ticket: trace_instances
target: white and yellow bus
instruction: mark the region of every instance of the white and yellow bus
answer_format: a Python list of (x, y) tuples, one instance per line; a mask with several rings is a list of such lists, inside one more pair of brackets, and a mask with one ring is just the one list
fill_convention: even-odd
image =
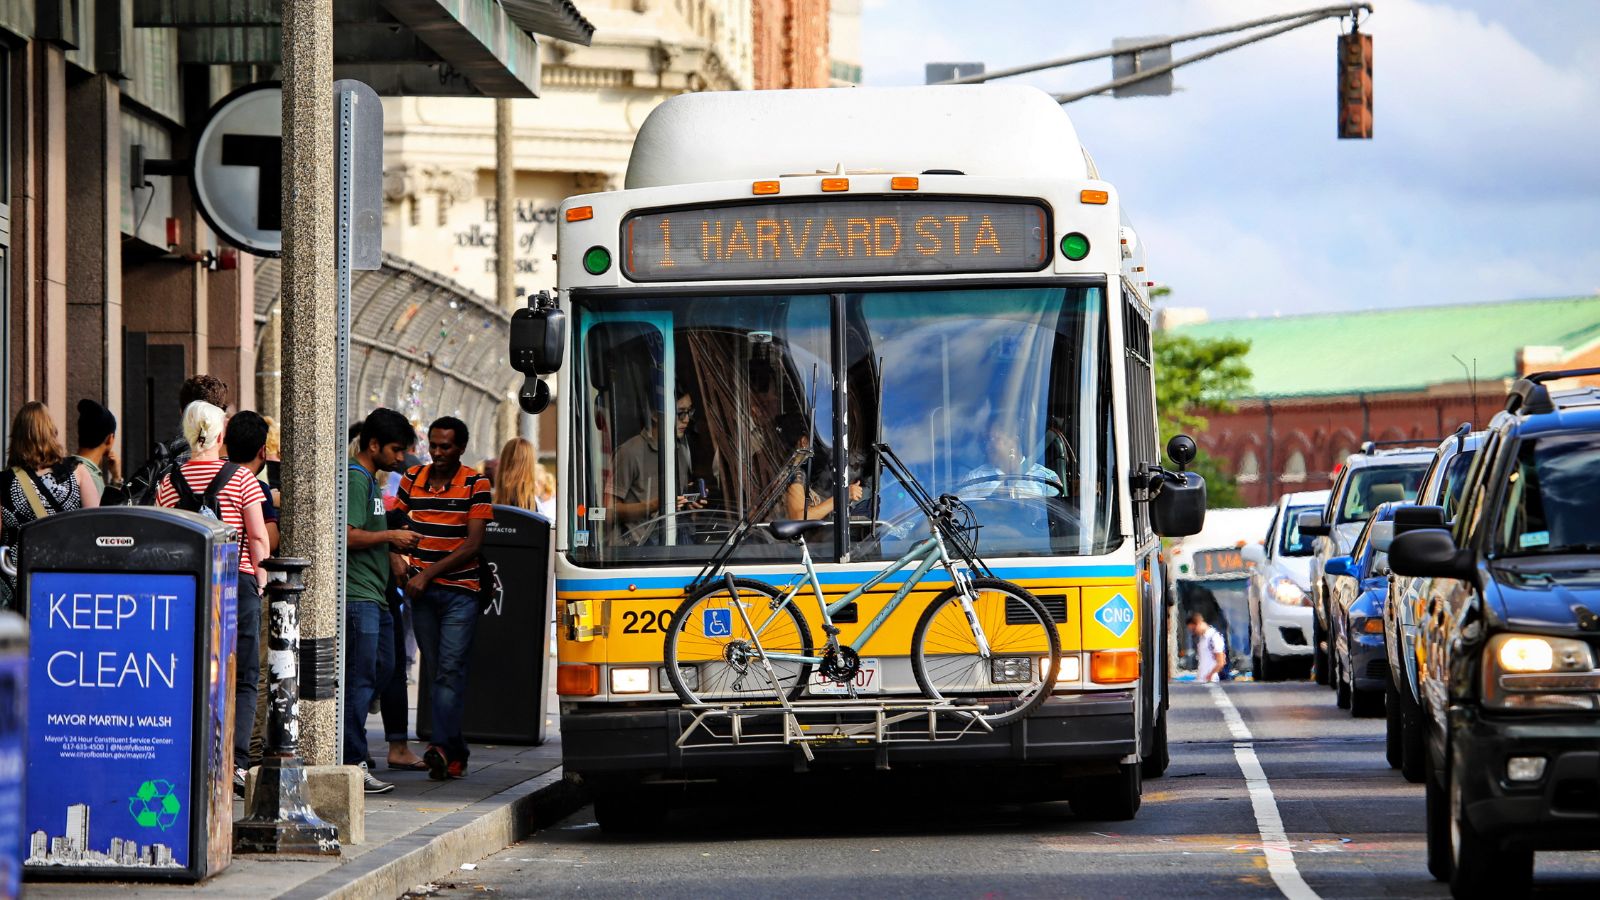
[[(1053, 695), (1022, 722), (939, 741), (842, 741), (818, 748), (809, 769), (956, 766), (1017, 776), (1037, 799), (1069, 797), (1087, 814), (1124, 819), (1136, 812), (1143, 776), (1165, 769), (1165, 609), (1157, 533), (1198, 528), (1204, 483), (1167, 472), (1168, 489), (1148, 498), (1159, 466), (1151, 368), (1150, 309), (1142, 251), (1112, 185), (1101, 180), (1065, 112), (1043, 92), (1023, 87), (959, 87), (708, 93), (677, 96), (654, 111), (639, 130), (623, 190), (572, 197), (560, 207), (558, 299), (567, 324), (556, 388), (560, 440), (556, 559), (561, 727), (566, 770), (591, 787), (603, 828), (637, 828), (665, 809), (675, 785), (793, 771), (799, 750), (782, 742), (706, 744), (680, 740), (694, 719), (675, 696), (663, 665), (663, 635), (688, 586), (812, 433), (810, 467), (797, 480), (798, 513), (781, 503), (768, 518), (828, 517), (830, 525), (808, 536), (824, 592), (836, 598), (900, 555), (927, 530), (906, 490), (884, 471), (871, 447), (886, 441), (931, 493), (961, 496), (979, 519), (978, 551), (997, 576), (1024, 586), (1046, 603), (1059, 627), (1063, 663)], [(857, 701), (918, 694), (906, 654), (916, 616), (947, 579), (899, 608), (874, 637), (854, 679)], [(739, 545), (727, 568), (738, 577), (788, 585), (800, 570), (800, 547), (758, 529)], [(847, 645), (899, 586), (891, 578), (836, 618)], [(837, 696), (842, 686), (816, 678), (807, 695)]]

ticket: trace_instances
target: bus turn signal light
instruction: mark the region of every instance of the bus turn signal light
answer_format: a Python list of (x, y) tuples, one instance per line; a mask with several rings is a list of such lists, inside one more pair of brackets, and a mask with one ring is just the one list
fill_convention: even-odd
[(1080, 202), (1084, 204), (1099, 205), (1106, 205), (1109, 201), (1109, 192), (1100, 190), (1086, 190), (1080, 191)]
[(774, 195), (780, 193), (780, 182), (775, 180), (769, 180), (767, 181), (757, 181), (752, 183), (752, 193), (755, 195)]
[(585, 664), (558, 665), (557, 680), (557, 693), (564, 696), (596, 696), (599, 692), (599, 671), (597, 666)]
[(899, 191), (914, 191), (919, 189), (919, 178), (912, 176), (899, 176), (891, 178), (891, 189)]
[(565, 212), (565, 220), (569, 223), (591, 220), (594, 215), (592, 206), (579, 206), (570, 208)]
[(849, 190), (849, 178), (823, 178), (821, 181), (821, 190), (825, 192), (837, 192)]
[(1136, 650), (1123, 650), (1119, 651), (1096, 651), (1091, 654), (1090, 667), (1090, 677), (1093, 682), (1100, 684), (1128, 683), (1138, 680), (1140, 668), (1140, 653)]

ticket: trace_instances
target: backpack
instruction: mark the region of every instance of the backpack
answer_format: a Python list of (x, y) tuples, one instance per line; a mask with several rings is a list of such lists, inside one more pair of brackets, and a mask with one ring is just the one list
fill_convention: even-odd
[(158, 488), (163, 478), (175, 472), (188, 457), (187, 442), (180, 438), (170, 442), (157, 442), (147, 460), (134, 474), (127, 478), (119, 491), (111, 492), (109, 488), (107, 497), (102, 499), (102, 505), (136, 505), (151, 506), (156, 504)]
[(176, 505), (177, 509), (193, 512), (220, 522), (224, 520), (220, 509), (219, 494), (225, 488), (236, 472), (242, 468), (238, 463), (226, 462), (210, 481), (202, 494), (196, 496), (180, 469), (174, 469), (170, 476), (171, 482), (178, 495)]

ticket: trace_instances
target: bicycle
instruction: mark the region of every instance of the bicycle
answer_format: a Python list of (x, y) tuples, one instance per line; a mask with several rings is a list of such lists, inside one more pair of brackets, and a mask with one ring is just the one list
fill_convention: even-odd
[[(828, 680), (850, 684), (860, 670), (862, 649), (935, 566), (943, 566), (953, 583), (924, 609), (911, 636), (911, 664), (918, 686), (928, 699), (965, 705), (971, 715), (995, 726), (1025, 717), (1048, 695), (1060, 663), (1059, 633), (1044, 605), (1026, 589), (996, 577), (978, 557), (971, 536), (978, 530), (970, 509), (952, 494), (932, 499), (885, 443), (875, 447), (930, 523), (930, 535), (832, 604), (826, 601), (804, 535), (833, 524), (825, 520), (775, 521), (766, 526), (776, 538), (800, 544), (803, 572), (783, 588), (726, 573), (714, 579), (720, 561), (708, 566), (670, 620), (663, 651), (667, 677), (683, 703), (694, 708), (721, 703), (787, 705), (803, 696), (814, 667)], [(832, 617), (868, 592), (914, 564), (915, 569), (860, 634), (855, 647), (841, 643)], [(796, 600), (808, 584), (818, 602), (825, 639), (821, 653), (813, 652), (811, 629)], [(956, 564), (964, 561), (977, 578)]]

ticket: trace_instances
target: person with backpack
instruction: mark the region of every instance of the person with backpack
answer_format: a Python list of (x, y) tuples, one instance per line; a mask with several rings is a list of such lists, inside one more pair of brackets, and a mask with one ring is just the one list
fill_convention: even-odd
[(249, 750), (258, 696), (259, 644), (262, 616), (257, 563), (269, 557), (269, 540), (262, 509), (264, 497), (259, 480), (244, 466), (221, 459), (225, 423), (223, 409), (200, 399), (186, 407), (181, 423), (190, 454), (188, 461), (162, 478), (157, 491), (157, 505), (190, 511), (215, 519), (231, 527), (241, 538), (238, 567), (236, 673), (234, 721), (234, 791), (243, 797), (245, 774), (250, 764)]
[[(76, 458), (66, 456), (55, 424), (43, 402), (34, 401), (24, 404), (13, 421), (5, 471), (0, 473), (0, 545), (13, 554), (21, 526), (53, 514), (98, 506), (99, 494), (89, 474)], [(12, 608), (15, 585), (0, 575), (0, 606)]]
[[(156, 442), (146, 462), (126, 478), (123, 485), (108, 502), (136, 505), (155, 505), (160, 484), (170, 472), (188, 461), (191, 450), (184, 435), (180, 434), (170, 441)], [(179, 411), (185, 411), (195, 401), (204, 401), (225, 411), (228, 405), (228, 385), (212, 375), (201, 373), (184, 380), (179, 392)]]

